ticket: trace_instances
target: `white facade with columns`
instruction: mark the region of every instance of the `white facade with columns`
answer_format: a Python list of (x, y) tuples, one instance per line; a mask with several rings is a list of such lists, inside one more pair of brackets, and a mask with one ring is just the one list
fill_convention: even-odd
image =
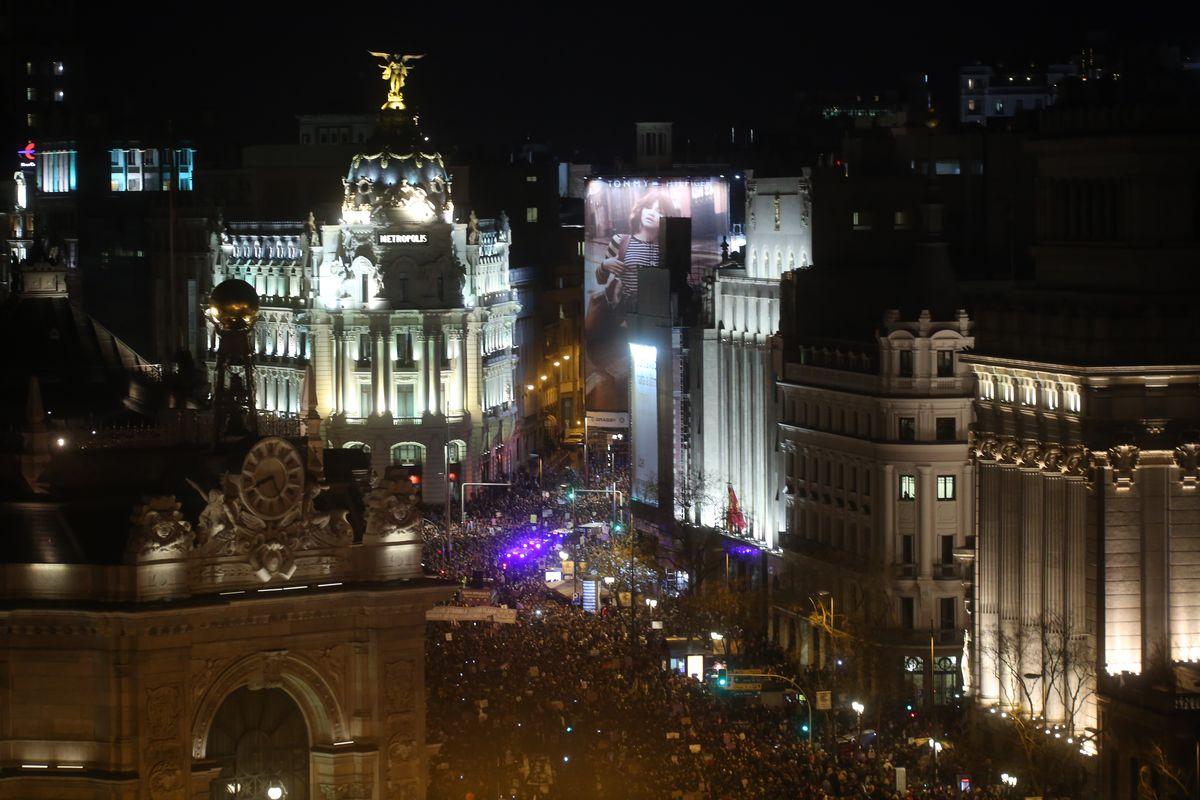
[[(255, 333), (257, 407), (289, 420), (299, 418), (305, 369), (312, 364), (326, 441), (332, 447), (367, 447), (376, 473), (393, 464), (421, 467), (423, 500), (436, 503), (444, 500), (446, 463), (460, 464), (459, 481), (501, 477), (509, 471), (508, 441), (513, 432), (516, 355), (512, 337), (518, 306), (508, 281), (510, 232), (505, 221), (481, 220), (468, 225), (429, 220), (419, 224), (392, 218), (361, 224), (233, 223), (214, 236), (212, 286), (228, 278), (242, 278), (258, 288), (262, 309)], [(387, 252), (394, 230), (415, 238), (404, 245), (426, 249), (431, 257), (415, 268), (408, 250)], [(215, 335), (209, 325), (209, 352), (215, 353)], [(389, 272), (382, 266), (390, 261), (405, 268)]]
[(729, 486), (733, 488), (746, 519), (749, 534), (769, 550), (777, 547), (777, 534), (784, 526), (780, 493), (781, 484), (776, 442), (777, 405), (772, 354), (774, 336), (779, 329), (780, 277), (784, 271), (809, 266), (812, 247), (810, 179), (806, 177), (755, 179), (747, 183), (747, 224), (744, 268), (721, 268), (716, 271), (711, 319), (702, 334), (700, 384), (694, 389), (697, 436), (693, 437), (696, 453), (693, 470), (703, 477), (704, 495), (700, 509), (701, 524), (724, 528)]

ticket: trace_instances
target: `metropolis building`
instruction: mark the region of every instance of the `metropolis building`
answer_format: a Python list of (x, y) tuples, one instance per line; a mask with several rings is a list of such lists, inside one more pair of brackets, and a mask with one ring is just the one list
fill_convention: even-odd
[[(281, 420), (285, 428), (297, 417), (307, 368), (312, 367), (323, 435), (331, 447), (362, 449), (370, 453), (372, 467), (379, 475), (390, 465), (402, 466), (421, 483), (424, 502), (443, 502), (449, 473), (462, 482), (507, 476), (513, 461), (510, 442), (515, 424), (514, 383), (517, 355), (512, 336), (519, 307), (509, 279), (510, 228), (505, 217), (456, 223), (449, 176), (442, 158), (419, 128), (417, 116), (389, 101), (374, 135), (352, 159), (343, 182), (342, 218), (338, 224), (318, 224), (310, 215), (306, 222), (234, 222), (219, 225), (212, 246), (212, 285), (232, 277), (244, 280), (257, 288), (262, 308), (255, 346), (258, 365), (255, 390), (257, 409)], [(214, 365), (215, 331), (209, 325), (209, 367)]]

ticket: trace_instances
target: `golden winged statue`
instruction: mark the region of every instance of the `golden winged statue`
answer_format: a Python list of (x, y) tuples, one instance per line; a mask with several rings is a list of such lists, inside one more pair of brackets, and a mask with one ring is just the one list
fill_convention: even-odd
[(382, 105), (380, 109), (404, 110), (406, 106), (403, 98), (403, 91), (411, 62), (423, 58), (424, 54), (410, 55), (393, 54), (378, 52), (368, 51), (370, 55), (374, 56), (383, 60), (380, 66), (382, 70), (382, 79), (389, 82), (387, 101)]

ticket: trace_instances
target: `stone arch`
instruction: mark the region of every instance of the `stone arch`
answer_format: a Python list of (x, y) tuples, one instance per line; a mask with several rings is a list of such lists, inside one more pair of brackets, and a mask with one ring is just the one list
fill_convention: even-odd
[(349, 729), (346, 718), (329, 682), (318, 668), (305, 659), (286, 651), (265, 651), (246, 656), (229, 666), (204, 689), (192, 718), (191, 735), (192, 758), (205, 759), (208, 745), (208, 736), (214, 719), (224, 700), (236, 690), (244, 686), (252, 688), (281, 688), (299, 705), (308, 728), (309, 742), (314, 746), (332, 746), (334, 742), (346, 740)]

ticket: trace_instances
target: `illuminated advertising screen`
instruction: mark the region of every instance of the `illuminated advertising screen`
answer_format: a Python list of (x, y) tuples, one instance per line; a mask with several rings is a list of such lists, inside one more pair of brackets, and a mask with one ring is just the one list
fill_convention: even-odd
[(636, 311), (639, 285), (638, 273), (640, 269), (660, 267), (662, 218), (682, 217), (691, 219), (691, 249), (688, 284), (699, 286), (706, 270), (720, 263), (721, 245), (729, 230), (729, 188), (722, 179), (635, 179), (593, 179), (588, 182), (585, 200), (584, 275), (586, 408), (595, 427), (608, 427), (629, 410), (629, 360), (627, 315)]
[(638, 344), (630, 344), (633, 378), (633, 386), (631, 416), (632, 452), (633, 463), (632, 488), (633, 499), (652, 505), (658, 506), (658, 458), (657, 347)]

